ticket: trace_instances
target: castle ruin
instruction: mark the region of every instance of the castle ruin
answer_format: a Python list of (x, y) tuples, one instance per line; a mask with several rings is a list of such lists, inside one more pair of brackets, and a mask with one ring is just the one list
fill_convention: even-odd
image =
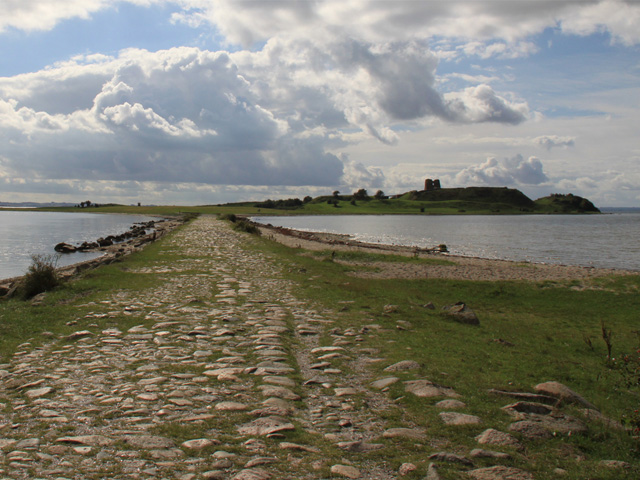
[(429, 178), (425, 180), (425, 191), (430, 191), (437, 190), (441, 189), (440, 179), (436, 179), (434, 180)]

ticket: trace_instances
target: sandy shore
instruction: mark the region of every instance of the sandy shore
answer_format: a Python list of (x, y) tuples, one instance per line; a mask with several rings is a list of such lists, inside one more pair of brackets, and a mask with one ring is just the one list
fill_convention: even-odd
[[(419, 264), (391, 262), (363, 262), (358, 264), (376, 267), (375, 271), (358, 272), (357, 276), (367, 278), (392, 278), (413, 279), (436, 278), (489, 281), (514, 280), (535, 282), (546, 281), (585, 280), (613, 275), (640, 275), (637, 271), (561, 265), (531, 263), (457, 256), (432, 250), (401, 246), (368, 244), (352, 240), (347, 236), (321, 233), (303, 232), (284, 228), (258, 225), (263, 235), (273, 240), (290, 247), (311, 250), (354, 251), (410, 256), (414, 257), (447, 260), (450, 265)], [(355, 265), (359, 262), (349, 262)]]

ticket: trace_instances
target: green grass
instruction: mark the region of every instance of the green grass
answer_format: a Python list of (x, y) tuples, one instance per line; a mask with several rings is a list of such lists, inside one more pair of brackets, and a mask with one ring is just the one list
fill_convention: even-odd
[[(619, 371), (607, 366), (605, 344), (601, 337), (601, 320), (614, 332), (613, 356), (634, 352), (638, 347), (639, 276), (622, 276), (593, 280), (586, 291), (570, 289), (575, 282), (532, 283), (522, 282), (485, 282), (454, 280), (374, 280), (345, 276), (345, 272), (359, 267), (328, 261), (328, 252), (308, 254), (265, 242), (263, 246), (281, 257), (289, 276), (297, 286), (297, 294), (322, 308), (348, 303), (349, 308), (336, 312), (333, 318), (337, 329), (375, 324), (379, 326), (378, 334), (368, 334), (361, 347), (374, 348), (387, 360), (373, 367), (375, 378), (389, 376), (381, 370), (389, 364), (406, 359), (416, 360), (423, 366), (416, 375), (457, 389), (469, 407), (464, 412), (481, 416), (483, 425), (462, 428), (446, 426), (439, 421), (438, 410), (430, 408), (437, 400), (419, 398), (405, 393), (400, 381), (389, 389), (388, 396), (397, 400), (398, 409), (385, 413), (390, 421), (412, 421), (419, 425), (427, 425), (429, 436), (448, 438), (452, 444), (478, 448), (473, 437), (489, 427), (505, 430), (513, 419), (499, 409), (514, 401), (507, 398), (491, 396), (488, 389), (498, 389), (531, 392), (534, 385), (552, 380), (564, 383), (587, 398), (606, 415), (617, 420), (640, 405), (640, 385), (630, 388), (624, 385)], [(567, 478), (585, 478), (597, 471), (597, 478), (619, 478), (620, 472), (597, 466), (600, 459), (619, 459), (634, 464), (640, 459), (640, 444), (626, 433), (609, 429), (597, 423), (591, 423), (587, 435), (559, 436), (551, 441), (528, 442), (527, 456), (517, 455), (514, 465), (534, 472), (537, 478), (554, 478), (553, 468), (560, 467), (570, 472)], [(480, 326), (458, 325), (439, 312), (442, 306), (464, 300), (480, 317)], [(356, 254), (350, 261), (375, 262), (385, 259), (378, 255)], [(398, 311), (384, 314), (384, 305), (398, 305)], [(396, 329), (399, 320), (412, 326), (406, 330)], [(436, 304), (436, 311), (423, 308), (428, 301)], [(408, 380), (416, 377), (414, 373), (395, 375)], [(494, 341), (500, 339), (513, 343), (512, 348)], [(417, 261), (411, 258), (400, 257), (388, 261)], [(567, 413), (581, 416), (574, 408), (568, 407)], [(582, 464), (575, 461), (577, 456), (586, 458)], [(591, 337), (593, 349), (583, 339)], [(567, 456), (559, 452), (574, 452)]]

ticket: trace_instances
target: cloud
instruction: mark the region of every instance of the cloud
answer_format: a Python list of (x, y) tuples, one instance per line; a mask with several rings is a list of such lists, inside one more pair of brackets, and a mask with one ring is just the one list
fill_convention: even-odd
[(488, 85), (484, 84), (467, 88), (460, 92), (452, 92), (444, 95), (448, 118), (454, 121), (465, 123), (471, 123), (494, 122), (512, 124), (520, 124), (528, 118), (529, 110), (527, 102), (511, 102), (500, 96)]
[(340, 0), (327, 0), (320, 2), (257, 2), (250, 0), (181, 0), (184, 10), (174, 16), (174, 20), (194, 25), (209, 23), (216, 26), (229, 42), (249, 47), (284, 32), (291, 33), (302, 32), (313, 36), (319, 26), (332, 25), (336, 30), (348, 31), (353, 38), (380, 43), (391, 38), (399, 40), (414, 38), (438, 37), (485, 41), (501, 38), (507, 42), (492, 42), (483, 46), (467, 42), (468, 55), (513, 57), (532, 54), (536, 49), (532, 44), (521, 40), (550, 28), (557, 28), (569, 34), (587, 35), (597, 31), (609, 32), (613, 39), (628, 45), (640, 43), (640, 33), (637, 28), (640, 11), (640, 5), (632, 1), (610, 0), (583, 2), (560, 2), (525, 0), (516, 2), (488, 1), (415, 2), (407, 1), (382, 2), (374, 0), (363, 0), (348, 2)]
[(505, 158), (500, 160), (494, 157), (488, 158), (484, 163), (466, 168), (455, 175), (455, 180), (458, 184), (467, 186), (476, 185), (504, 186), (515, 185), (538, 185), (547, 181), (548, 178), (544, 172), (542, 163), (537, 157), (530, 157), (525, 160), (521, 155), (517, 155), (511, 158)]
[(555, 147), (573, 147), (575, 144), (575, 137), (563, 137), (555, 135), (543, 135), (545, 136), (540, 136), (533, 139), (534, 144), (536, 144), (544, 148), (548, 151)]
[(77, 17), (86, 19), (91, 14), (105, 7), (109, 3), (104, 0), (70, 0), (63, 2), (56, 2), (49, 0), (5, 0), (0, 8), (0, 33), (10, 27), (26, 31), (43, 30), (49, 30), (62, 20)]
[[(391, 182), (392, 173), (363, 165), (373, 155), (370, 149), (354, 163), (340, 155), (358, 143), (374, 139), (398, 152), (412, 131), (423, 138), (412, 147), (431, 163), (461, 162), (463, 148), (482, 148), (479, 158), (494, 153), (511, 159), (494, 159), (459, 172), (457, 176), (479, 182), (506, 182), (534, 185), (547, 181), (539, 159), (512, 155), (534, 144), (549, 150), (571, 147), (578, 136), (586, 143), (589, 132), (555, 128), (522, 130), (536, 117), (548, 123), (507, 85), (526, 90), (528, 80), (517, 76), (522, 70), (513, 70), (513, 82), (506, 83), (505, 71), (489, 76), (469, 76), (461, 57), (470, 57), (489, 71), (486, 60), (522, 58), (536, 54), (535, 35), (551, 28), (555, 34), (587, 35), (605, 32), (615, 44), (640, 44), (640, 3), (610, 0), (581, 2), (521, 1), (382, 2), (373, 0), (311, 2), (223, 0), (70, 0), (63, 5), (52, 0), (7, 1), (0, 6), (0, 32), (48, 30), (70, 18), (86, 19), (124, 4), (163, 7), (163, 15), (173, 11), (173, 21), (188, 24), (204, 36), (213, 34), (227, 44), (230, 50), (213, 52), (192, 48), (175, 48), (153, 52), (131, 48), (112, 55), (77, 56), (33, 73), (0, 78), (0, 139), (3, 171), (14, 178), (66, 182), (131, 182), (132, 188), (151, 182), (202, 185), (298, 186), (381, 185)], [(468, 138), (456, 156), (436, 154), (438, 138), (425, 131), (446, 130), (457, 146), (462, 135)], [(506, 136), (496, 133), (491, 124), (520, 125), (498, 150), (483, 146)], [(464, 81), (463, 88), (442, 83), (437, 70), (454, 71), (445, 78)], [(548, 131), (565, 131), (575, 136), (540, 135)], [(456, 173), (467, 162), (448, 167)]]
[(526, 41), (519, 41), (510, 43), (502, 42), (490, 42), (471, 41), (455, 48), (468, 56), (477, 56), (483, 59), (494, 57), (501, 59), (511, 59), (527, 57), (538, 52), (539, 48), (532, 42)]
[(394, 126), (431, 117), (454, 123), (494, 122), (516, 124), (526, 120), (527, 104), (507, 101), (486, 84), (442, 95), (435, 88), (435, 72), (438, 61), (423, 42), (414, 41), (373, 44), (339, 36), (320, 45), (298, 39), (271, 39), (259, 52), (213, 52), (184, 47), (152, 52), (136, 49), (123, 50), (117, 57), (78, 57), (39, 72), (0, 79), (0, 138), (6, 142), (3, 152), (18, 177), (71, 179), (200, 182), (217, 184), (270, 185), (338, 185), (345, 169), (338, 157), (327, 149), (349, 143), (349, 131), (356, 127), (385, 144), (393, 145), (399, 140)]
[(393, 39), (404, 41), (416, 38), (438, 37), (460, 40), (465, 54), (486, 57), (514, 58), (535, 53), (535, 46), (524, 39), (554, 27), (567, 34), (588, 35), (597, 32), (609, 32), (613, 41), (629, 45), (640, 43), (640, 32), (637, 28), (640, 18), (640, 6), (636, 1), (610, 0), (563, 2), (523, 0), (517, 2), (485, 1), (418, 2), (403, 0), (388, 2), (373, 0), (362, 0), (346, 2), (342, 0), (325, 0), (321, 2), (293, 1), (258, 2), (254, 0), (70, 0), (63, 2), (49, 0), (5, 0), (0, 8), (0, 33), (10, 28), (25, 31), (48, 30), (65, 20), (76, 18), (86, 19), (103, 10), (116, 8), (125, 3), (139, 6), (168, 5), (173, 9), (172, 20), (176, 23), (183, 23), (195, 28), (212, 24), (230, 44), (250, 47), (279, 35), (316, 36), (317, 29), (330, 25), (337, 31), (346, 32), (353, 38), (378, 43)]
[(344, 190), (356, 190), (361, 188), (370, 189), (377, 189), (382, 188), (385, 184), (385, 176), (381, 168), (367, 167), (359, 162), (350, 161), (347, 157), (343, 157), (345, 168), (340, 187)]
[[(41, 102), (39, 87), (43, 80), (37, 73), (18, 79), (2, 79), (0, 90), (17, 93), (18, 99), (0, 100), (0, 137), (4, 142), (5, 165), (20, 177), (71, 179), (199, 182), (214, 184), (273, 185), (337, 185), (344, 168), (336, 156), (326, 152), (317, 136), (296, 137), (286, 122), (261, 106), (251, 87), (225, 52), (207, 52), (192, 48), (178, 48), (153, 53), (141, 50), (128, 50), (101, 67), (111, 75), (93, 94), (92, 104), (66, 114), (52, 114), (32, 108)], [(80, 63), (64, 66), (65, 75), (52, 75), (52, 68), (41, 73), (48, 80), (49, 106), (54, 112), (65, 109), (55, 104), (57, 87), (66, 93), (68, 78), (87, 83), (83, 90), (96, 87), (93, 75), (87, 75), (85, 70), (95, 68)], [(16, 83), (22, 83), (20, 91), (16, 90)]]

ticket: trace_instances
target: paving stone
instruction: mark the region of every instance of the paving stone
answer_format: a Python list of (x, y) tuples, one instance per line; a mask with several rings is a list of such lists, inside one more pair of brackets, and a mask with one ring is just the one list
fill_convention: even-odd
[(532, 480), (535, 478), (530, 473), (513, 467), (499, 466), (494, 466), (492, 467), (483, 468), (472, 470), (467, 472), (467, 475), (477, 480)]
[(271, 397), (281, 398), (287, 400), (298, 400), (302, 397), (285, 387), (274, 385), (262, 385), (258, 387), (264, 396)]
[(468, 425), (479, 424), (483, 422), (478, 416), (453, 412), (441, 412), (439, 415), (440, 419), (447, 425)]
[(415, 440), (423, 440), (426, 438), (424, 432), (420, 430), (408, 428), (393, 428), (386, 430), (383, 434), (383, 438), (407, 438)]
[(85, 445), (94, 446), (109, 446), (115, 443), (115, 440), (101, 435), (85, 435), (81, 436), (73, 436), (61, 437), (56, 440), (57, 443), (64, 443)]
[(284, 431), (296, 430), (295, 429), (294, 425), (282, 417), (273, 416), (269, 417), (259, 418), (246, 424), (241, 425), (237, 427), (238, 431), (241, 435), (268, 435)]
[(399, 377), (387, 377), (375, 381), (370, 384), (372, 388), (379, 389), (377, 390), (382, 390), (389, 387), (390, 386), (399, 381)]
[(279, 447), (280, 449), (302, 451), (312, 453), (320, 453), (320, 449), (315, 447), (288, 442), (280, 442)]
[(555, 381), (546, 382), (538, 384), (533, 388), (537, 392), (555, 397), (568, 402), (580, 404), (590, 409), (597, 410), (597, 408), (583, 397), (565, 385)]
[(357, 479), (361, 477), (360, 471), (356, 468), (351, 466), (338, 464), (332, 466), (330, 470), (332, 474), (333, 474), (352, 479)]
[(421, 367), (419, 363), (412, 360), (404, 360), (389, 366), (384, 369), (385, 372), (396, 372), (414, 370), (418, 369)]
[(524, 437), (530, 440), (537, 440), (535, 439), (544, 440), (550, 438), (553, 436), (550, 431), (545, 428), (538, 422), (533, 422), (525, 420), (521, 420), (523, 421), (512, 423), (509, 427), (509, 431), (519, 433)]
[(280, 460), (276, 457), (258, 457), (252, 459), (245, 464), (245, 468), (252, 468), (258, 466), (267, 465), (275, 463), (276, 463)]
[(175, 447), (175, 442), (169, 438), (160, 436), (148, 435), (126, 435), (121, 439), (126, 444), (136, 448), (147, 449), (166, 449)]
[(47, 395), (53, 392), (55, 388), (51, 387), (42, 387), (42, 388), (27, 390), (25, 393), (26, 396), (33, 400), (33, 399), (37, 399)]
[(358, 391), (354, 388), (350, 387), (345, 387), (343, 388), (336, 388), (334, 389), (336, 397), (349, 396), (356, 395)]
[(405, 382), (405, 391), (413, 394), (419, 397), (438, 397), (442, 396), (456, 398), (461, 397), (452, 388), (441, 386), (427, 380), (415, 380)]
[(187, 449), (194, 450), (201, 450), (207, 448), (216, 444), (217, 443), (219, 444), (220, 442), (215, 442), (209, 439), (203, 438), (201, 439), (195, 439), (186, 441), (181, 444), (181, 446)]
[(466, 408), (466, 404), (464, 402), (454, 399), (446, 399), (438, 402), (434, 405), (435, 407), (443, 409), (453, 409)]
[(360, 453), (379, 450), (385, 448), (385, 444), (377, 444), (369, 443), (361, 441), (350, 441), (346, 442), (340, 442), (336, 445), (340, 448), (347, 451)]
[(408, 475), (410, 473), (417, 470), (418, 467), (415, 464), (411, 463), (403, 463), (400, 467), (398, 471), (398, 474), (402, 476)]
[(238, 402), (224, 401), (216, 404), (214, 408), (221, 411), (244, 411), (248, 409), (248, 405)]

